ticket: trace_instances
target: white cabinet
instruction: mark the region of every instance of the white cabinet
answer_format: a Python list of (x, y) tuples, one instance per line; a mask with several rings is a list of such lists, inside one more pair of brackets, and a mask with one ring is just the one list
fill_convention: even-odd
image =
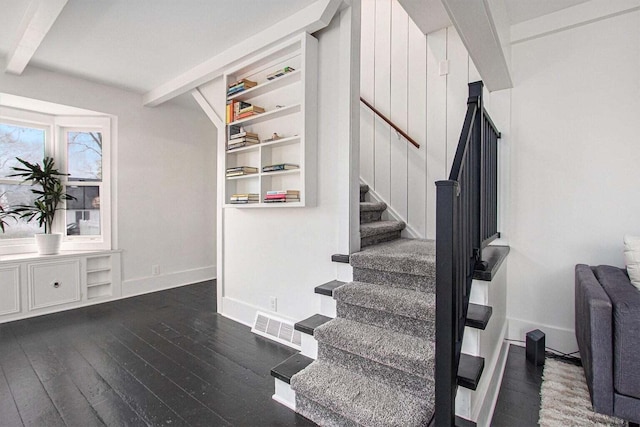
[(32, 310), (68, 303), (80, 301), (80, 259), (71, 259), (67, 260), (35, 263), (28, 264), (29, 309)]
[[(317, 78), (317, 39), (305, 33), (260, 54), (226, 72), (224, 78), (226, 91), (234, 84), (245, 79), (258, 85), (226, 96), (228, 108), (237, 112), (229, 115), (226, 129), (224, 167), (220, 172), (220, 179), (224, 181), (224, 207), (252, 208), (259, 207), (299, 207), (315, 205), (316, 191)], [(230, 136), (239, 131), (244, 131), (257, 135), (261, 143), (229, 149)], [(299, 200), (294, 199), (285, 203), (265, 203), (268, 191), (288, 191), (299, 195)], [(256, 203), (234, 204), (234, 195), (256, 194)], [(246, 117), (238, 118), (239, 109), (248, 105), (260, 108), (262, 112)], [(242, 167), (252, 168), (258, 172), (235, 176), (227, 176), (227, 170)], [(294, 69), (270, 80), (267, 76), (287, 67)], [(288, 169), (269, 171), (263, 169), (270, 167), (276, 168), (286, 164)]]
[(19, 313), (21, 308), (20, 303), (20, 265), (8, 265), (0, 267), (0, 316)]
[(70, 252), (49, 256), (22, 254), (0, 257), (0, 323), (19, 319), (78, 307), (97, 302), (107, 301), (121, 296), (121, 255), (119, 251), (101, 251), (99, 252)]

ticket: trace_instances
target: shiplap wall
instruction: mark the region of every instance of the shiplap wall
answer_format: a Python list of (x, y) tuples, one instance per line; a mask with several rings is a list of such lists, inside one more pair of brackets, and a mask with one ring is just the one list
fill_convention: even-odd
[[(451, 166), (465, 114), (469, 82), (481, 80), (456, 30), (452, 26), (427, 35), (423, 35), (396, 0), (362, 0), (361, 95), (420, 144), (419, 150), (399, 135), (361, 103), (360, 177), (407, 225), (411, 236), (425, 238), (435, 238), (435, 181), (445, 179)], [(448, 67), (448, 72), (441, 74), (441, 66)]]

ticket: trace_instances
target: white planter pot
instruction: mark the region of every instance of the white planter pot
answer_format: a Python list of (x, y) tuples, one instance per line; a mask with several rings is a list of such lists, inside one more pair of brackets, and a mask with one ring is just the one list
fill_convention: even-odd
[(62, 237), (62, 233), (54, 233), (52, 234), (36, 234), (35, 236), (38, 253), (42, 255), (53, 255), (59, 253)]

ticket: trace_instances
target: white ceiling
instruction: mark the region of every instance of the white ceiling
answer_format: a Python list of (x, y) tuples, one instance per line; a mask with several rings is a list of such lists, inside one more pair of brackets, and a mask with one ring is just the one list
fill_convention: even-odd
[[(207, 60), (251, 35), (255, 34), (311, 4), (316, 0), (103, 0), (69, 0), (29, 63), (37, 66), (66, 73), (144, 93)], [(0, 56), (6, 56), (13, 45), (19, 24), (28, 6), (28, 0), (0, 0)]]
[(589, 1), (590, 0), (504, 0), (509, 18), (510, 24), (512, 25), (539, 17), (548, 14), (582, 3)]
[[(143, 94), (155, 88), (215, 56), (230, 47), (312, 4), (317, 0), (69, 0), (38, 48), (29, 64), (128, 89)], [(18, 35), (20, 24), (29, 4), (29, 0), (0, 0), (0, 64), (11, 51)], [(504, 0), (509, 16), (510, 23), (514, 24), (581, 3), (588, 0)]]

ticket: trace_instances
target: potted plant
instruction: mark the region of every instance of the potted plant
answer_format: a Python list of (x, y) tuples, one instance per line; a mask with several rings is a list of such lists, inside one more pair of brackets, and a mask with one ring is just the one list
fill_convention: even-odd
[(19, 158), (15, 158), (25, 167), (11, 167), (15, 173), (9, 177), (21, 177), (26, 182), (30, 182), (35, 187), (30, 190), (36, 197), (32, 205), (18, 205), (9, 209), (6, 214), (21, 218), (27, 221), (37, 220), (40, 227), (44, 226), (44, 234), (35, 234), (38, 251), (42, 255), (58, 254), (62, 237), (62, 233), (52, 233), (52, 227), (56, 213), (62, 201), (76, 199), (66, 193), (60, 177), (68, 176), (55, 169), (54, 158), (44, 157), (42, 166), (37, 163), (33, 164)]

